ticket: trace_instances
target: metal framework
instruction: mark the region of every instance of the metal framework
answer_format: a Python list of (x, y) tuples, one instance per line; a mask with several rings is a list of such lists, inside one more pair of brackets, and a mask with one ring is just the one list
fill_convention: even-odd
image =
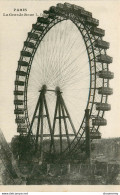
[[(92, 17), (92, 13), (88, 12), (81, 7), (67, 3), (62, 4), (57, 4), (56, 8), (53, 6), (47, 11), (46, 9), (44, 12), (44, 17), (38, 17), (36, 24), (33, 24), (31, 32), (28, 33), (28, 36), (24, 44), (18, 63), (18, 67), (16, 72), (15, 89), (14, 93), (15, 97), (14, 103), (15, 105), (16, 122), (18, 126), (17, 130), (21, 135), (26, 136), (32, 136), (32, 127), (35, 120), (37, 120), (37, 131), (35, 139), (34, 137), (36, 151), (38, 147), (38, 139), (40, 136), (40, 153), (42, 156), (43, 148), (43, 137), (48, 135), (44, 135), (43, 122), (44, 124), (44, 117), (46, 117), (48, 122), (49, 132), (48, 137), (51, 137), (50, 148), (50, 152), (53, 151), (55, 152), (55, 146), (54, 141), (55, 137), (54, 132), (55, 126), (58, 119), (59, 125), (60, 153), (61, 158), (64, 159), (70, 156), (72, 159), (72, 155), (79, 152), (85, 143), (85, 129), (86, 125), (85, 116), (84, 114), (82, 122), (78, 131), (76, 132), (75, 128), (69, 113), (66, 105), (62, 96), (62, 92), (56, 85), (56, 89), (52, 89), (56, 96), (56, 104), (53, 123), (53, 128), (51, 125), (50, 119), (49, 112), (45, 95), (48, 89), (44, 86), (40, 91), (38, 102), (36, 102), (36, 106), (31, 123), (29, 120), (27, 105), (27, 91), (29, 83), (29, 77), (34, 57), (39, 45), (47, 33), (49, 33), (50, 29), (60, 22), (67, 20), (71, 20), (78, 29), (81, 34), (85, 44), (88, 57), (89, 61), (90, 77), (89, 94), (87, 105), (85, 109), (89, 109), (91, 111), (89, 113), (92, 124), (90, 127), (90, 135), (91, 140), (100, 138), (99, 127), (107, 124), (106, 120), (103, 118), (104, 112), (110, 110), (111, 106), (107, 102), (108, 96), (112, 94), (113, 92), (109, 85), (109, 80), (114, 78), (114, 74), (109, 71), (109, 64), (112, 63), (112, 58), (108, 56), (106, 52), (109, 47), (109, 43), (103, 40), (105, 33), (103, 29), (98, 28), (99, 22), (98, 20)], [(65, 128), (67, 140), (67, 147), (63, 151), (62, 144), (62, 139), (64, 135), (62, 135), (62, 131), (61, 122), (63, 122)], [(70, 135), (69, 131), (67, 127), (66, 120), (68, 120), (71, 126), (73, 131), (73, 135)], [(27, 68), (23, 72), (23, 67)], [(73, 136), (73, 139), (70, 139), (70, 136)], [(43, 110), (46, 110), (44, 115)]]

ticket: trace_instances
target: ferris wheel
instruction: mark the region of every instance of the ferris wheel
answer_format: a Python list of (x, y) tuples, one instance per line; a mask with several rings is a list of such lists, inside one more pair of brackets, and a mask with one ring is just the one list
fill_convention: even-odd
[(109, 71), (109, 64), (112, 63), (112, 57), (108, 56), (106, 52), (109, 47), (109, 43), (103, 40), (105, 33), (103, 29), (98, 28), (99, 22), (98, 20), (92, 17), (92, 13), (87, 11), (82, 7), (67, 3), (61, 4), (59, 3), (55, 6), (50, 7), (48, 11), (44, 11), (43, 17), (38, 17), (36, 24), (33, 24), (31, 32), (29, 32), (21, 53), (16, 73), (14, 97), (15, 110), (17, 129), (21, 136), (25, 136), (32, 137), (34, 141), (35, 151), (40, 150), (40, 154), (42, 155), (47, 152), (55, 153), (56, 151), (61, 155), (67, 155), (68, 153), (71, 155), (81, 149), (81, 145), (84, 143), (85, 137), (85, 109), (89, 109), (90, 123), (90, 139), (99, 139), (101, 136), (98, 128), (101, 126), (107, 125), (107, 121), (104, 118), (104, 112), (108, 111), (112, 108), (108, 102), (108, 96), (112, 94), (113, 92), (109, 85), (109, 80), (114, 78), (113, 72)]

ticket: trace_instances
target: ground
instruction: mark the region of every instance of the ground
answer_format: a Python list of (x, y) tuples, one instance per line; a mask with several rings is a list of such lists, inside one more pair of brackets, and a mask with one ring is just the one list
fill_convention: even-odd
[[(16, 154), (16, 163), (20, 173), (19, 174), (20, 179), (18, 178), (13, 179), (9, 173), (7, 168), (1, 160), (0, 163), (0, 184), (6, 185), (17, 184), (19, 185), (25, 183), (23, 184), (30, 185), (41, 185), (45, 184), (52, 185), (104, 185), (119, 185), (120, 183), (120, 138), (115, 138), (113, 139), (108, 139), (94, 140), (92, 143), (91, 148), (93, 148), (91, 152), (91, 158), (90, 165), (87, 161), (82, 162), (81, 160), (77, 161), (66, 162), (56, 163), (43, 162), (43, 163), (36, 161), (29, 161), (30, 157), (26, 160), (22, 159), (23, 160), (18, 160)], [(16, 150), (12, 151), (16, 153)]]

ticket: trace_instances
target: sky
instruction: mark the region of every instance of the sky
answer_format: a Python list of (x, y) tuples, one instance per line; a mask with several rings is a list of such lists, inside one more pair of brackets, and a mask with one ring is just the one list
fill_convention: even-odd
[[(19, 60), (20, 52), (22, 49), (24, 41), (26, 40), (27, 34), (32, 28), (32, 24), (36, 22), (37, 18), (43, 11), (48, 9), (49, 7), (58, 3), (58, 1), (15, 1), (0, 1), (1, 5), (0, 8), (0, 25), (1, 23), (0, 32), (0, 127), (4, 134), (7, 141), (10, 141), (13, 136), (17, 134), (16, 130), (17, 126), (15, 123), (14, 107), (13, 100), (14, 102), (14, 97), (13, 93), (14, 89), (14, 83), (17, 66), (17, 61)], [(105, 29), (105, 35), (104, 40), (110, 42), (110, 48), (107, 54), (113, 57), (113, 62), (110, 66), (110, 71), (114, 72), (115, 78), (110, 81), (110, 87), (112, 87), (114, 92), (112, 96), (109, 97), (108, 101), (111, 105), (112, 109), (110, 112), (105, 112), (105, 117), (107, 120), (107, 126), (99, 128), (101, 133), (102, 133), (102, 137), (106, 138), (111, 137), (120, 137), (120, 64), (119, 60), (120, 58), (120, 28), (119, 24), (120, 12), (120, 1), (104, 0), (94, 1), (80, 0), (78, 1), (67, 1), (83, 7), (88, 11), (92, 12), (94, 18), (99, 19), (99, 27)], [(17, 8), (20, 9), (20, 8), (25, 9), (27, 8), (27, 13), (34, 14), (34, 16), (7, 16), (7, 14), (13, 13), (11, 14), (20, 13), (13, 10)], [(60, 2), (65, 2), (63, 1), (59, 1)]]

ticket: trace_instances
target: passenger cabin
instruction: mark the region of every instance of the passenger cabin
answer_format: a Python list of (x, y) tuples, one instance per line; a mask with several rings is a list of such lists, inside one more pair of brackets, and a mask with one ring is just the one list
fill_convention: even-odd
[(42, 11), (45, 13), (43, 14), (49, 14), (49, 11), (47, 10)]
[(107, 124), (107, 120), (103, 118), (95, 118), (97, 119), (92, 119), (92, 125), (97, 126), (106, 126)]
[(113, 79), (114, 77), (114, 73), (110, 71), (100, 71), (98, 72), (99, 78), (109, 79)]
[(18, 127), (21, 128), (27, 128), (27, 124), (19, 124)]
[(27, 128), (22, 128), (18, 127), (17, 130), (17, 132), (22, 133), (27, 133)]
[(17, 123), (25, 123), (25, 118), (23, 117), (18, 117), (20, 118), (16, 118), (15, 121)]
[(24, 86), (25, 83), (22, 81), (15, 81), (15, 85)]
[(113, 93), (113, 89), (108, 87), (102, 87), (98, 88), (98, 94), (107, 95), (112, 95)]
[(49, 13), (54, 13), (54, 15), (57, 11), (57, 10), (55, 6), (51, 6), (49, 9)]
[(57, 6), (58, 8), (63, 9), (65, 8), (64, 5), (65, 4), (58, 3)]
[[(32, 26), (34, 30), (42, 32), (44, 29), (43, 26), (41, 26), (41, 24), (39, 25), (38, 24), (34, 24)], [(36, 36), (36, 39), (38, 39), (38, 35), (37, 34), (33, 36)], [(37, 36), (36, 35), (37, 35)]]
[(21, 51), (21, 55), (24, 57), (31, 57), (32, 55), (30, 52), (26, 51)]
[(29, 63), (25, 61), (18, 61), (18, 65), (23, 66), (29, 66)]
[(65, 1), (64, 6), (68, 8), (72, 8), (73, 6), (73, 4), (67, 3)]
[(26, 76), (27, 74), (27, 72), (21, 71), (16, 71), (16, 75), (22, 76)]
[(24, 46), (29, 48), (34, 49), (35, 47), (34, 43), (27, 41), (25, 41), (24, 44)]
[(67, 3), (65, 1), (64, 6), (64, 7), (70, 10), (74, 9), (73, 8), (73, 4)]
[(17, 105), (23, 105), (23, 100), (14, 100), (14, 104)]
[(106, 103), (96, 103), (96, 110), (108, 111), (111, 110), (111, 105)]
[(84, 8), (73, 4), (72, 6), (74, 10), (79, 10), (77, 11), (81, 10), (84, 10)]
[(67, 10), (65, 6), (63, 5), (65, 4), (58, 3), (56, 7), (55, 11), (58, 15), (63, 16), (64, 13), (68, 11)]
[(88, 17), (86, 20), (86, 24), (89, 24), (93, 26), (98, 26), (99, 24), (99, 20), (96, 20), (98, 19)]
[(19, 109), (15, 109), (14, 112), (14, 114), (24, 114), (24, 109), (20, 108)]
[(29, 38), (35, 40), (35, 41), (39, 39), (39, 38), (38, 34), (29, 32), (28, 35)]
[(80, 10), (79, 13), (79, 15), (86, 17), (92, 17), (92, 13), (85, 10)]
[(47, 16), (51, 19), (54, 19), (56, 15), (53, 13), (49, 13), (49, 16)]
[(85, 9), (79, 6), (73, 5), (75, 4), (64, 3), (64, 6), (66, 10), (69, 10), (69, 12), (78, 11), (81, 9)]
[(106, 63), (110, 64), (108, 63), (112, 63), (113, 58), (109, 56), (104, 54), (101, 54), (97, 56), (97, 61), (99, 62)]
[(90, 132), (90, 139), (101, 139), (101, 133), (99, 132)]
[(110, 43), (102, 40), (96, 40), (94, 44), (94, 46), (100, 48), (105, 49), (109, 49), (110, 44), (108, 44)]
[(45, 24), (49, 24), (49, 22), (50, 22), (48, 18), (40, 17), (38, 17), (37, 20), (37, 22)]
[(101, 37), (105, 35), (105, 30), (98, 28), (95, 27), (91, 29), (91, 32), (93, 35)]
[(15, 90), (14, 93), (14, 95), (23, 95), (25, 93), (22, 91)]

